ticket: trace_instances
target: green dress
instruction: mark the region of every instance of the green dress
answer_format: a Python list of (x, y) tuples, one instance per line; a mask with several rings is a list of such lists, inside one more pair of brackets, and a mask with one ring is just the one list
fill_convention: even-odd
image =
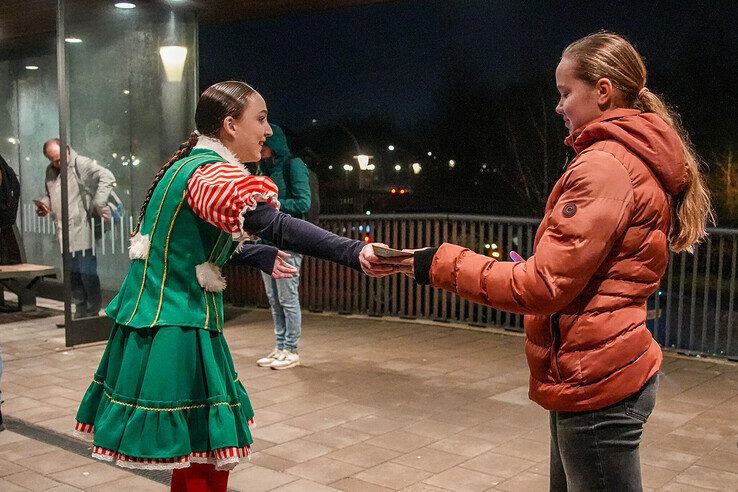
[(223, 316), (222, 292), (212, 285), (222, 282), (218, 268), (224, 264), (237, 245), (230, 233), (222, 231), (197, 216), (186, 201), (187, 181), (199, 166), (225, 160), (212, 150), (194, 149), (189, 156), (172, 164), (155, 188), (143, 219), (135, 257), (118, 293), (105, 311), (115, 322), (101, 362), (77, 412), (76, 432), (93, 440), (93, 456), (126, 467), (152, 469), (186, 468), (191, 462), (214, 463), (218, 469), (231, 469), (242, 458), (249, 455), (252, 437), (248, 427), (254, 415), (248, 396), (239, 379), (222, 332)]

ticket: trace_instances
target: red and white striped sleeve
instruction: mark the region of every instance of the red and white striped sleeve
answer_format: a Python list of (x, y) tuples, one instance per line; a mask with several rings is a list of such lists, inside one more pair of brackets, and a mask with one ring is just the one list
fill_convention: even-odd
[(259, 202), (266, 202), (275, 207), (279, 207), (277, 187), (269, 177), (250, 175), (242, 168), (234, 164), (224, 162), (205, 165), (198, 168), (188, 180), (187, 193), (188, 204), (199, 217), (222, 230), (231, 233), (241, 233), (242, 213), (255, 208)]

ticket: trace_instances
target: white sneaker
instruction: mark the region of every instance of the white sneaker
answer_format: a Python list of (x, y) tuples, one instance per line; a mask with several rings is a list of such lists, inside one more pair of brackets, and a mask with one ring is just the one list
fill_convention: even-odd
[(271, 364), (270, 367), (276, 370), (287, 369), (296, 366), (300, 365), (299, 354), (291, 352), (287, 350), (283, 350), (282, 358), (275, 359)]
[(261, 367), (266, 367), (270, 366), (273, 362), (281, 357), (282, 361), (286, 355), (285, 350), (275, 349), (271, 352), (265, 357), (257, 360), (257, 365)]

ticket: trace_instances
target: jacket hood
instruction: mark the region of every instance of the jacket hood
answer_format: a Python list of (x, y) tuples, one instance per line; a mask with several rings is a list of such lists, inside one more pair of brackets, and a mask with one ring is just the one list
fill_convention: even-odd
[(265, 140), (264, 145), (271, 148), (275, 155), (275, 161), (278, 162), (285, 160), (291, 156), (291, 152), (288, 146), (287, 140), (283, 130), (278, 126), (274, 124), (270, 124), (273, 134)]
[(607, 112), (595, 120), (576, 130), (564, 140), (578, 154), (597, 141), (606, 140), (617, 140), (644, 161), (653, 172), (668, 194), (677, 195), (687, 187), (690, 178), (685, 158), (683, 145), (676, 131), (655, 113), (644, 113), (636, 109), (617, 109)]

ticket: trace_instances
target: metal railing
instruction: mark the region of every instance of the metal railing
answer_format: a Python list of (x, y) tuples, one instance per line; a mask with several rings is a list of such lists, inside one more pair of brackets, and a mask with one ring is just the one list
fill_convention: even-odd
[[(91, 248), (94, 254), (99, 256), (127, 254), (129, 244), (130, 232), (133, 228), (134, 222), (134, 217), (124, 211), (122, 216), (116, 220), (96, 218), (90, 220), (91, 234), (97, 239), (92, 242)], [(36, 215), (34, 203), (26, 203), (21, 205), (21, 231), (25, 234), (32, 234), (55, 237), (57, 228), (56, 224), (50, 215), (40, 217)]]
[[(708, 355), (738, 359), (738, 344), (735, 325), (738, 321), (736, 299), (736, 276), (738, 245), (738, 230), (712, 229), (707, 240), (696, 248), (694, 254), (671, 254), (669, 266), (659, 289), (648, 301), (648, 325), (656, 340), (665, 348), (685, 353)], [(373, 280), (341, 266), (312, 258), (304, 258), (300, 290), (303, 307), (310, 310), (398, 317), (413, 319), (420, 318), (444, 322), (464, 323), (480, 327), (498, 327), (522, 332), (522, 316), (505, 312), (470, 302), (450, 293), (426, 286), (419, 286), (403, 275)], [(504, 260), (512, 249), (525, 257), (530, 256), (539, 219), (460, 215), (415, 214), (411, 215), (343, 216), (323, 216), (321, 226), (338, 234), (353, 238), (384, 242), (399, 248), (411, 248), (439, 244), (445, 241), (466, 246), (479, 253), (496, 254)], [(251, 268), (225, 268), (229, 284), (225, 298), (232, 303), (266, 306), (267, 302), (259, 273)]]

